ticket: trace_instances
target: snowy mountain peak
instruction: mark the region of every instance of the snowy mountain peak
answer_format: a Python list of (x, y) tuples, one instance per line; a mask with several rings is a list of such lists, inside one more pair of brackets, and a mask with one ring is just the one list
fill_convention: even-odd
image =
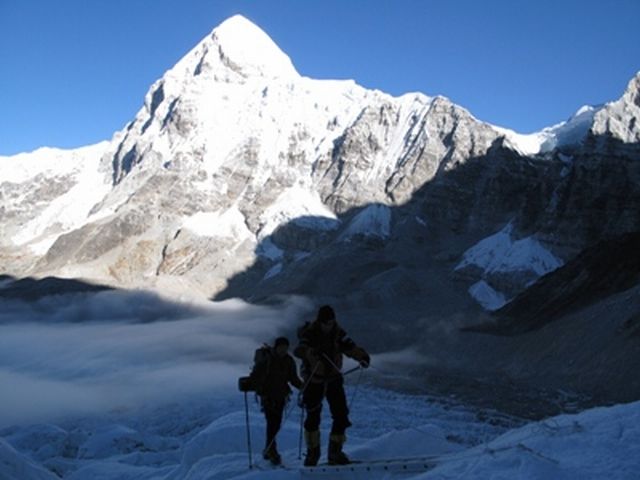
[(588, 105), (583, 106), (571, 117), (566, 121), (530, 134), (522, 134), (500, 127), (493, 128), (505, 136), (505, 144), (524, 155), (535, 155), (552, 151), (557, 148), (580, 145), (590, 133), (595, 136), (607, 135), (627, 143), (634, 143), (640, 141), (640, 128), (638, 120), (640, 116), (640, 72), (637, 72), (628, 84), (624, 93), (620, 99), (603, 105), (592, 106)]
[(633, 104), (638, 107), (640, 107), (640, 71), (638, 71), (635, 76), (631, 79), (623, 96), (623, 99), (627, 102)]
[(603, 136), (614, 138), (625, 143), (633, 143), (640, 142), (640, 71), (629, 82), (623, 95), (619, 100), (606, 104), (604, 108), (596, 114), (591, 132), (596, 136)]
[(220, 59), (228, 65), (235, 69), (239, 69), (245, 75), (256, 75), (272, 77), (286, 77), (297, 76), (297, 73), (290, 59), (273, 41), (263, 30), (241, 15), (236, 15), (226, 20), (213, 30), (211, 37), (218, 48)]

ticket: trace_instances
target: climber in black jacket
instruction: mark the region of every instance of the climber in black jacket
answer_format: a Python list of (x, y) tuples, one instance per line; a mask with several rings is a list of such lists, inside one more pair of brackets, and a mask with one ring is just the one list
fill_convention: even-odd
[(289, 340), (285, 337), (278, 337), (273, 346), (266, 345), (256, 351), (254, 362), (254, 367), (251, 374), (252, 380), (256, 388), (266, 420), (266, 441), (262, 456), (276, 465), (281, 464), (281, 458), (277, 450), (276, 436), (280, 429), (282, 421), (284, 408), (288, 401), (291, 391), (290, 384), (298, 389), (302, 389), (303, 384), (296, 372), (296, 365), (294, 359), (288, 354)]
[(320, 456), (320, 434), (319, 430), (323, 397), (327, 397), (333, 421), (328, 450), (328, 464), (347, 464), (351, 462), (342, 450), (343, 445), (346, 440), (345, 431), (351, 424), (348, 417), (348, 410), (341, 371), (343, 354), (358, 361), (363, 367), (369, 367), (370, 355), (355, 343), (337, 323), (334, 310), (326, 304), (320, 308), (315, 321), (305, 324), (298, 332), (299, 344), (294, 351), (294, 355), (303, 361), (303, 376), (306, 386), (303, 395), (303, 402), (307, 412), (307, 417), (304, 425), (307, 450), (305, 466), (316, 466)]

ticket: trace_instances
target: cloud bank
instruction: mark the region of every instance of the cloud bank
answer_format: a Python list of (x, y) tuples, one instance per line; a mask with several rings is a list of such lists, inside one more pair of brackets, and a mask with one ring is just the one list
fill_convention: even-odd
[(255, 349), (262, 343), (271, 341), (280, 334), (290, 333), (310, 309), (303, 301), (295, 299), (280, 307), (257, 307), (235, 300), (219, 303), (179, 304), (145, 292), (106, 291), (97, 293), (50, 296), (31, 303), (12, 300), (0, 300), (0, 384), (3, 392), (0, 396), (0, 427), (53, 420), (67, 415), (90, 414), (160, 402), (170, 402), (189, 395), (236, 392), (236, 379), (249, 371)]

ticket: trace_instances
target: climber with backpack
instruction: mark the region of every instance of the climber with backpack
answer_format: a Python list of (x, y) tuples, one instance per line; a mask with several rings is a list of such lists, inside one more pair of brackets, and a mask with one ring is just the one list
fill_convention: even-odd
[(290, 384), (299, 390), (303, 388), (303, 384), (296, 372), (296, 365), (294, 360), (288, 352), (289, 340), (285, 337), (278, 337), (275, 341), (273, 346), (266, 344), (256, 350), (254, 357), (254, 364), (250, 376), (241, 380), (240, 389), (244, 391), (255, 391), (260, 400), (261, 408), (266, 418), (266, 442), (262, 457), (275, 465), (281, 465), (281, 458), (277, 448), (276, 438), (281, 426), (284, 410), (291, 393)]
[(370, 360), (369, 354), (355, 343), (337, 323), (335, 313), (330, 305), (320, 307), (316, 319), (303, 325), (298, 331), (299, 344), (294, 351), (294, 355), (303, 361), (302, 375), (306, 385), (302, 393), (302, 402), (306, 410), (307, 416), (304, 425), (307, 450), (304, 466), (316, 466), (320, 457), (320, 427), (322, 403), (325, 396), (328, 402), (333, 421), (330, 435), (328, 451), (328, 464), (333, 465), (343, 465), (351, 462), (341, 448), (346, 440), (345, 431), (351, 424), (348, 417), (348, 408), (344, 388), (344, 378), (341, 370), (343, 354), (359, 362), (360, 366), (365, 368), (369, 366)]

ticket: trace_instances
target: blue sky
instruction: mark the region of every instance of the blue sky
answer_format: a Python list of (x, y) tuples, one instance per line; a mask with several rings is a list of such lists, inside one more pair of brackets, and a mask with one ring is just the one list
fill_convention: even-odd
[(361, 85), (398, 95), (410, 91), (444, 95), (470, 110), (477, 118), (522, 132), (534, 131), (566, 119), (583, 104), (597, 104), (619, 98), (631, 77), (640, 69), (639, 0), (382, 0), (255, 0), (0, 0), (0, 154), (7, 155), (48, 145), (67, 149), (108, 139), (134, 117), (149, 86), (224, 19), (239, 12), (263, 28), (290, 57), (301, 74), (316, 78), (353, 78)]

